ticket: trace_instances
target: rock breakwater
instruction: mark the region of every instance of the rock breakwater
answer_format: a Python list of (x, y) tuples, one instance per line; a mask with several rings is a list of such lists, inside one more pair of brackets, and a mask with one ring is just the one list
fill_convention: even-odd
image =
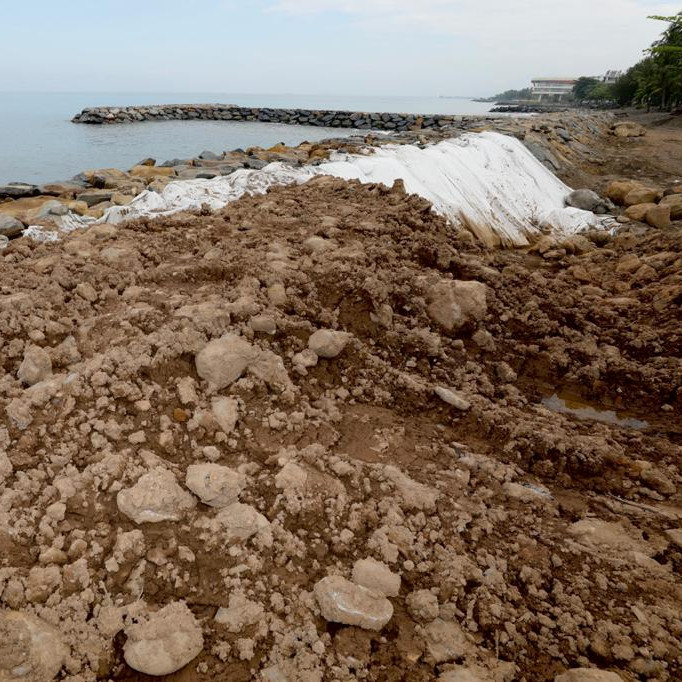
[(169, 104), (171, 105), (85, 108), (71, 120), (75, 123), (96, 124), (134, 123), (143, 121), (194, 120), (252, 121), (341, 128), (396, 130), (443, 128), (459, 122), (468, 117), (452, 115), (424, 115), (401, 113), (354, 112), (342, 110), (327, 110), (272, 108), (255, 108), (224, 104)]

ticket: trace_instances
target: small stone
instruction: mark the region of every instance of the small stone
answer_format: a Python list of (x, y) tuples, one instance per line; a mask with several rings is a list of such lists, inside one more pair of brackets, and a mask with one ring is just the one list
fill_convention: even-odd
[(237, 502), (240, 494), (246, 483), (246, 477), (241, 473), (224, 466), (213, 464), (200, 464), (196, 465), (190, 465), (187, 469), (185, 485), (207, 505), (220, 508), (226, 507)]
[(189, 419), (189, 414), (184, 410), (180, 408), (175, 408), (173, 412), (173, 418), (176, 422), (181, 423), (186, 423)]
[(318, 361), (318, 355), (314, 351), (308, 348), (296, 354), (292, 359), (293, 364), (306, 369), (317, 365)]
[(308, 473), (305, 469), (295, 462), (287, 462), (275, 477), (275, 486), (280, 489), (285, 490), (300, 492), (304, 491), (306, 487), (308, 479)]
[(265, 612), (264, 608), (259, 604), (246, 598), (242, 595), (236, 594), (231, 594), (229, 601), (229, 608), (219, 608), (215, 617), (216, 622), (227, 627), (228, 631), (232, 633), (239, 633), (246, 627), (257, 624), (263, 619)]
[(233, 334), (227, 334), (222, 337), (208, 343), (196, 356), (196, 365), (199, 376), (217, 389), (221, 389), (230, 385), (240, 378), (247, 368), (258, 356), (258, 350), (244, 339)]
[(23, 612), (7, 611), (0, 613), (0, 681), (7, 682), (14, 680), (25, 682), (47, 682), (55, 678), (66, 661), (68, 650), (58, 630), (38, 617)]
[(213, 399), (211, 403), (213, 416), (220, 427), (225, 434), (231, 434), (234, 430), (236, 426), (238, 418), (238, 402), (235, 398), (219, 397)]
[(388, 623), (393, 614), (393, 607), (390, 601), (384, 597), (364, 587), (355, 584), (340, 576), (329, 576), (322, 579), (315, 584), (314, 593), (322, 615), (327, 621), (341, 623), (355, 626), (370, 630), (379, 631)]
[(352, 575), (352, 580), (357, 584), (387, 597), (396, 597), (399, 593), (401, 582), (401, 577), (391, 571), (387, 565), (372, 558), (357, 560), (354, 565)]
[(452, 406), (461, 411), (466, 411), (470, 409), (471, 403), (462, 396), (462, 395), (444, 387), (436, 387), (434, 390), (435, 394), (442, 400)]
[(196, 391), (196, 383), (192, 377), (187, 376), (179, 380), (177, 384), (178, 396), (182, 405), (196, 405), (198, 402), (198, 397)]
[(45, 350), (36, 346), (30, 346), (25, 353), (17, 374), (19, 380), (28, 385), (32, 386), (47, 379), (52, 373), (52, 363), (50, 357)]
[(324, 329), (315, 331), (309, 338), (308, 346), (318, 357), (330, 359), (337, 357), (343, 350), (352, 336), (345, 332)]
[(665, 531), (665, 534), (670, 541), (680, 549), (682, 549), (682, 528), (678, 529), (670, 529)]
[(275, 321), (272, 317), (264, 315), (259, 315), (251, 318), (249, 325), (254, 332), (265, 333), (270, 335), (274, 335), (278, 329)]
[(240, 541), (244, 541), (263, 531), (269, 531), (270, 527), (270, 523), (266, 517), (259, 513), (256, 509), (249, 505), (239, 503), (235, 503), (225, 508), (214, 517), (214, 522), (220, 529), (227, 542)]
[(186, 491), (181, 488), (172, 472), (162, 468), (157, 468), (142, 476), (132, 488), (120, 490), (117, 496), (117, 504), (120, 511), (137, 523), (156, 523), (166, 521), (179, 521), (185, 513), (196, 505), (196, 500)]
[(175, 602), (125, 628), (126, 643), (123, 648), (124, 657), (127, 664), (136, 671), (153, 676), (169, 675), (181, 669), (201, 653), (203, 646), (203, 637), (201, 629), (193, 614), (183, 602)]
[(0, 485), (13, 473), (13, 466), (11, 461), (5, 452), (0, 450)]
[(428, 622), (433, 620), (439, 616), (439, 604), (438, 599), (430, 590), (422, 589), (413, 592), (407, 596), (406, 603), (408, 612), (417, 620), (423, 622)]
[(430, 658), (436, 663), (441, 663), (458, 659), (464, 658), (472, 648), (468, 641), (464, 632), (460, 625), (453, 621), (445, 621), (437, 617), (425, 627), (424, 631), (427, 650)]
[(90, 283), (86, 282), (80, 282), (75, 289), (76, 294), (88, 302), (93, 303), (97, 300), (98, 296), (96, 291)]
[(487, 288), (485, 284), (475, 281), (442, 280), (427, 291), (428, 313), (430, 318), (438, 325), (448, 332), (456, 331), (465, 326), (481, 321), (487, 313)]

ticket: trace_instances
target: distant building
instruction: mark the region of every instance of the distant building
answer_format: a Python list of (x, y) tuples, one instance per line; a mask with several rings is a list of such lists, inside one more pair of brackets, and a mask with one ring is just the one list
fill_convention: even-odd
[(612, 84), (616, 82), (623, 75), (623, 71), (613, 70), (608, 70), (603, 77), (600, 78), (601, 82), (608, 84)]
[(541, 101), (545, 100), (550, 101), (560, 101), (569, 97), (578, 78), (536, 78), (531, 81), (531, 99)]

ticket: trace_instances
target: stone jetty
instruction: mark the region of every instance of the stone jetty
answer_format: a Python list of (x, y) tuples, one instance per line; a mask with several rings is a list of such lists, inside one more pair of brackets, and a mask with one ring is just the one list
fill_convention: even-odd
[(287, 109), (283, 108), (254, 108), (225, 104), (170, 104), (154, 106), (104, 107), (86, 108), (72, 119), (73, 123), (94, 124), (110, 124), (173, 120), (213, 120), (265, 122), (338, 128), (370, 129), (395, 131), (444, 128), (461, 121), (463, 117), (455, 115), (425, 115), (402, 113), (355, 112), (340, 110)]

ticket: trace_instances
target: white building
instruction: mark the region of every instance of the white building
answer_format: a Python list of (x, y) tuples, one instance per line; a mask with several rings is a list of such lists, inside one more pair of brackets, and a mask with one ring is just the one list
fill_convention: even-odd
[(548, 100), (559, 101), (570, 96), (573, 88), (578, 78), (536, 78), (531, 81), (531, 99), (542, 101), (543, 99)]
[(605, 74), (600, 80), (604, 83), (608, 84), (612, 84), (616, 82), (623, 75), (623, 71), (613, 70), (608, 70)]

